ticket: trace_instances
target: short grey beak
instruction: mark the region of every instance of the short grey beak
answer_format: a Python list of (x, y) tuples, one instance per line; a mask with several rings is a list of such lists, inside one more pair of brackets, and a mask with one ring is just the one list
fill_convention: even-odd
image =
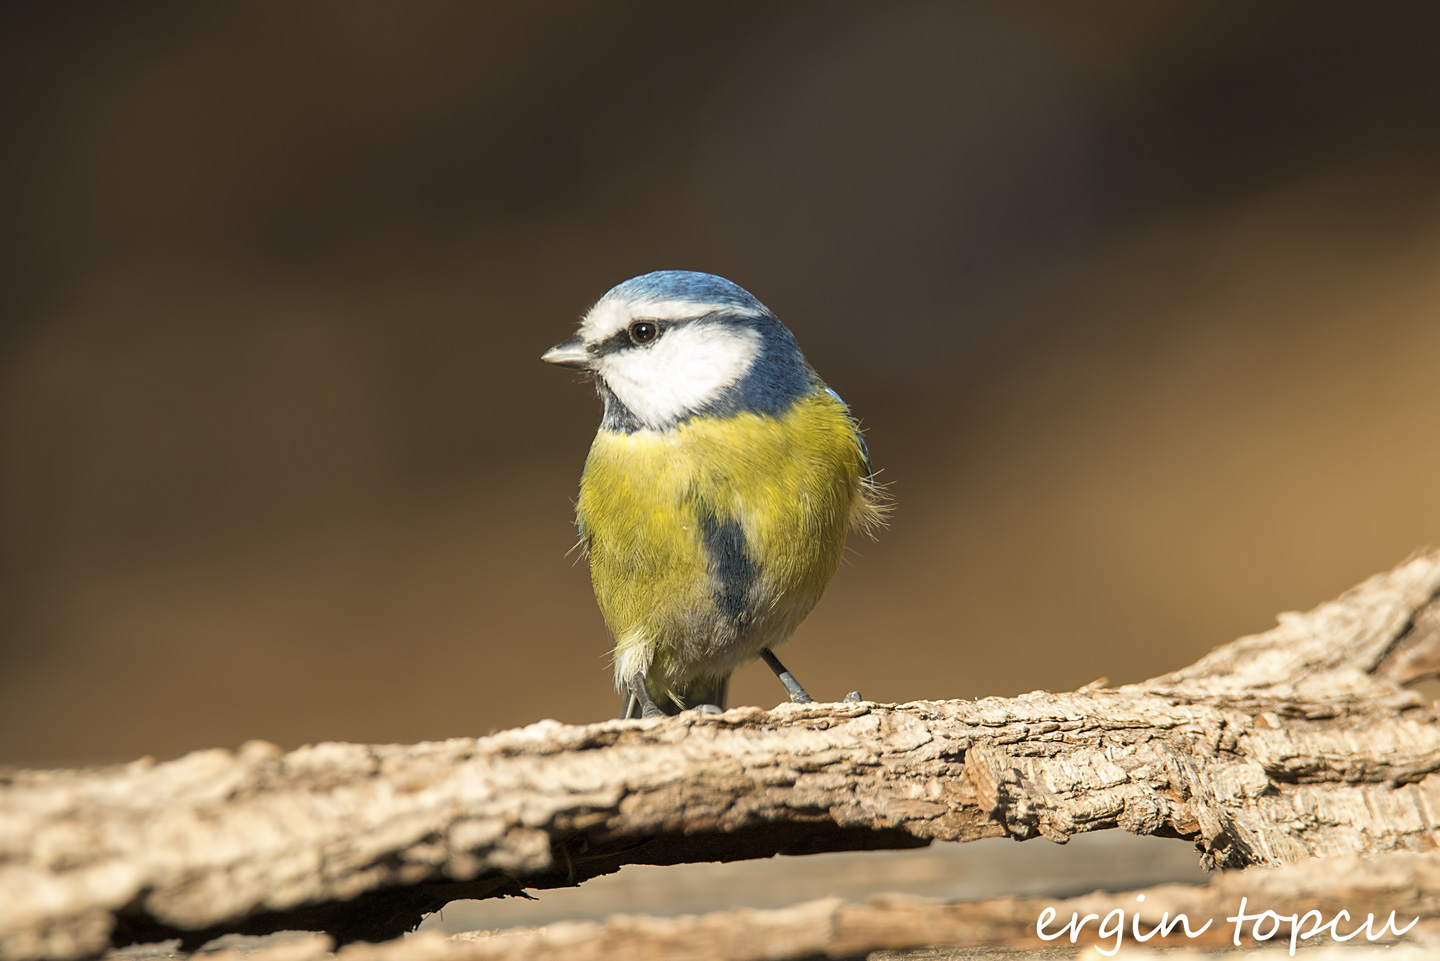
[(552, 348), (543, 355), (541, 359), (545, 362), (559, 366), (580, 369), (589, 369), (591, 365), (591, 358), (582, 339), (578, 336)]

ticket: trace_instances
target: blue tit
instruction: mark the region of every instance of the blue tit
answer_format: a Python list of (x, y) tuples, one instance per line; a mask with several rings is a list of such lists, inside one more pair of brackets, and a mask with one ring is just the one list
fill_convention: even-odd
[(726, 279), (705, 273), (673, 270), (648, 273), (612, 287), (586, 314), (576, 336), (544, 353), (543, 361), (587, 372), (603, 400), (603, 418), (586, 460), (577, 503), (577, 521), (599, 607), (614, 638), (614, 677), (625, 698), (621, 717), (669, 715), (691, 707), (723, 710), (730, 674), (739, 666), (760, 656), (780, 678), (794, 702), (812, 700), (772, 654), (814, 607), (841, 563), (848, 529), (874, 530), (884, 511), (864, 440), (847, 406), (808, 365), (789, 330), (750, 293)]

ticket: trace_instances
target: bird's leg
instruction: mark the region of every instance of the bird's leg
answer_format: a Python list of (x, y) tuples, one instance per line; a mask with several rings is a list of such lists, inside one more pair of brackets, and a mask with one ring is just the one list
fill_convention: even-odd
[(622, 719), (626, 719), (637, 716), (635, 712), (638, 707), (640, 718), (650, 718), (667, 716), (655, 703), (648, 692), (643, 674), (637, 673), (630, 677), (627, 683), (629, 691), (625, 698)]
[(764, 648), (760, 654), (761, 658), (777, 677), (785, 688), (792, 703), (813, 703), (814, 699), (808, 694), (794, 677), (784, 666), (769, 648)]

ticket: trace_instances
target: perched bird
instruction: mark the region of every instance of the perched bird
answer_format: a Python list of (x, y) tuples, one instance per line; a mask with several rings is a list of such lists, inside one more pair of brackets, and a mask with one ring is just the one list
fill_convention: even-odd
[(576, 336), (544, 353), (543, 361), (587, 372), (595, 383), (605, 408), (580, 481), (577, 520), (599, 606), (613, 637), (616, 686), (625, 694), (621, 717), (669, 715), (687, 708), (723, 709), (731, 672), (757, 656), (765, 660), (797, 703), (812, 700), (773, 655), (815, 605), (840, 564), (849, 527), (873, 530), (884, 512), (865, 443), (847, 407), (806, 362), (789, 330), (749, 292), (718, 275), (670, 270), (644, 274), (613, 287), (586, 313)]

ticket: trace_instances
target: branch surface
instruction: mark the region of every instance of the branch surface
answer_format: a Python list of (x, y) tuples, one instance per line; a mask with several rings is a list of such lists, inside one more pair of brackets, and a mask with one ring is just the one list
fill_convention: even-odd
[(1414, 558), (1306, 614), (1283, 614), (1276, 629), (1226, 645), (1188, 668), (1140, 684), (1002, 699), (813, 705), (578, 726), (546, 722), (488, 737), (411, 745), (320, 744), (285, 753), (266, 743), (195, 753), (174, 761), (75, 771), (15, 771), (0, 775), (0, 958), (70, 958), (95, 954), (107, 945), (182, 936), (191, 947), (222, 933), (300, 929), (327, 930), (341, 942), (393, 938), (448, 901), (577, 884), (628, 864), (728, 860), (827, 851), (903, 847), (1004, 835), (1064, 841), (1079, 832), (1111, 828), (1194, 840), (1211, 867), (1287, 863), (1311, 857), (1433, 849), (1440, 801), (1440, 732), (1433, 709), (1398, 685), (1433, 673), (1440, 662), (1440, 552)]
[[(537, 928), (459, 934), (449, 938), (434, 933), (376, 945), (355, 944), (338, 951), (337, 961), (652, 961), (681, 957), (694, 961), (745, 961), (863, 957), (882, 950), (993, 947), (1028, 949), (1069, 947), (1069, 935), (1041, 939), (1036, 924), (1048, 907), (1053, 911), (1044, 933), (1056, 936), (1075, 918), (1088, 918), (1074, 944), (1117, 948), (1114, 921), (1120, 920), (1119, 948), (1213, 948), (1267, 945), (1266, 960), (1286, 951), (1293, 929), (1300, 957), (1308, 957), (1333, 934), (1349, 938), (1343, 958), (1370, 957), (1360, 949), (1371, 943), (1394, 959), (1393, 945), (1408, 944), (1420, 953), (1399, 956), (1429, 959), (1440, 946), (1440, 853), (1399, 853), (1368, 859), (1348, 855), (1335, 861), (1333, 874), (1293, 865), (1277, 870), (1258, 868), (1221, 874), (1204, 887), (1172, 884), (1112, 894), (1099, 892), (1069, 899), (999, 898), (970, 903), (947, 903), (883, 895), (859, 905), (831, 897), (776, 910), (742, 909), (670, 918), (618, 914), (600, 922), (561, 922)], [(282, 945), (247, 956), (245, 961), (321, 961), (333, 947), (327, 938)], [(1266, 911), (1297, 921), (1262, 921), (1257, 942), (1255, 924)], [(1098, 937), (1101, 921), (1111, 916), (1107, 937)], [(1246, 917), (1235, 934), (1242, 905)]]

